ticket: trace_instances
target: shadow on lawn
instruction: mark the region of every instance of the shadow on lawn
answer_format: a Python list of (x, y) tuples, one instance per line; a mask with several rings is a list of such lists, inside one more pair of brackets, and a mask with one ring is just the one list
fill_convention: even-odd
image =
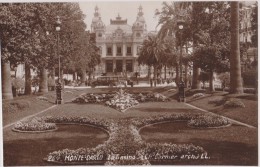
[[(160, 162), (158, 161), (152, 161), (151, 164), (154, 165), (229, 165), (250, 166), (257, 166), (258, 164), (258, 153), (257, 146), (250, 146), (246, 144), (242, 143), (231, 142), (223, 141), (218, 141), (220, 142), (210, 140), (191, 138), (189, 141), (196, 145), (203, 147), (207, 152), (207, 156), (211, 158), (209, 159), (187, 160), (176, 160)], [(174, 143), (179, 144), (187, 144), (187, 142), (181, 142), (178, 140), (170, 140)]]
[(14, 137), (6, 142), (4, 138), (4, 145), (3, 149), (4, 155), (4, 166), (46, 166), (53, 165), (57, 166), (57, 164), (51, 164), (42, 160), (51, 152), (61, 150), (66, 148), (71, 149), (77, 149), (81, 147), (95, 147), (99, 144), (105, 142), (108, 138), (108, 134), (101, 129), (89, 126), (71, 125), (58, 125), (59, 129), (55, 132), (35, 134), (21, 133), (17, 135), (23, 135), (21, 139), (16, 139), (17, 132), (8, 132)]
[[(185, 121), (180, 121), (182, 122), (163, 123), (146, 127), (141, 129), (140, 133), (143, 139), (147, 142), (152, 142), (182, 144), (192, 144), (203, 147), (207, 152), (210, 159), (187, 160), (178, 160), (156, 161), (151, 161), (151, 165), (242, 165), (258, 165), (258, 157), (257, 136), (257, 132), (255, 135), (251, 135), (247, 134), (244, 127), (244, 131), (238, 126), (232, 126), (227, 128), (215, 129), (192, 129), (187, 126)], [(227, 135), (231, 133), (236, 130), (241, 134), (249, 135), (249, 137), (254, 137), (256, 141), (251, 141), (250, 144), (245, 142), (247, 141), (246, 137), (241, 136), (241, 140), (237, 140), (235, 136)], [(243, 131), (239, 132), (240, 128)], [(254, 133), (251, 130), (250, 133)], [(220, 140), (217, 139), (220, 138)]]

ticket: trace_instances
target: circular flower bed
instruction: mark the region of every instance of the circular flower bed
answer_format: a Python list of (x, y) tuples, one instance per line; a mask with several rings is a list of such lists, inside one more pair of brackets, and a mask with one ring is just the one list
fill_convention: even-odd
[(45, 122), (45, 120), (41, 118), (37, 118), (37, 117), (31, 120), (21, 121), (17, 122), (12, 130), (18, 132), (45, 132), (52, 131), (57, 129), (56, 125), (53, 123), (49, 123)]
[(195, 117), (188, 121), (188, 126), (198, 128), (212, 128), (223, 127), (231, 125), (231, 122), (227, 119), (223, 117), (219, 116), (207, 115), (200, 115), (196, 117)]

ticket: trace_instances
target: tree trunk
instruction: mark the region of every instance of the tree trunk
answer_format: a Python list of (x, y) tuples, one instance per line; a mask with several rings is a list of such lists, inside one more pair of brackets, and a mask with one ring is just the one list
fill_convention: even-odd
[(55, 80), (55, 68), (53, 67), (50, 72), (50, 75), (53, 80)]
[(157, 85), (157, 72), (158, 66), (156, 65), (154, 65), (154, 87), (158, 86)]
[(148, 79), (150, 82), (151, 78), (151, 66), (148, 66)]
[(77, 80), (76, 79), (76, 72), (73, 72), (73, 81)]
[(10, 69), (10, 62), (3, 62), (2, 60), (2, 98), (5, 99), (13, 99), (12, 88), (11, 76)]
[(30, 95), (32, 93), (31, 86), (32, 86), (31, 83), (31, 72), (30, 65), (27, 63), (25, 63), (25, 90), (24, 94), (26, 95)]
[(209, 72), (209, 78), (210, 76), (209, 81), (209, 88), (210, 92), (211, 92), (215, 91), (214, 82), (214, 72), (212, 71)]
[(88, 73), (88, 76), (89, 82), (92, 78), (92, 72), (90, 70)]
[(231, 4), (231, 47), (230, 66), (230, 93), (233, 94), (239, 94), (243, 93), (242, 79), (241, 74), (240, 54), (239, 37), (239, 2), (237, 1), (232, 1)]
[(175, 81), (177, 88), (179, 85), (180, 80), (179, 69), (179, 64), (177, 64), (176, 69), (176, 76)]
[(86, 79), (87, 73), (86, 75), (86, 70), (84, 70), (86, 69), (82, 70), (81, 82), (81, 86), (86, 86), (85, 81), (86, 83)]
[(166, 81), (167, 77), (167, 68), (165, 64), (164, 69), (164, 78)]
[(43, 68), (41, 68), (40, 71), (40, 81), (39, 88), (39, 92), (46, 93), (48, 92), (48, 81), (47, 83), (48, 79), (47, 74), (47, 69)]
[(193, 63), (193, 69), (192, 84), (192, 89), (201, 89), (201, 85), (199, 80), (200, 70), (201, 72), (200, 67), (199, 69), (195, 63)]
[(185, 64), (185, 77), (184, 80), (186, 89), (188, 86), (188, 66), (189, 65)]

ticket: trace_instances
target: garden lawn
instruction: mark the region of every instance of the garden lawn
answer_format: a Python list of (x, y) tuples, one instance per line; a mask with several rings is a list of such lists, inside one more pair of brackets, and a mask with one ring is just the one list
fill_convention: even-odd
[[(37, 113), (52, 106), (53, 105), (55, 105), (56, 96), (56, 92), (54, 91), (48, 91), (50, 92), (44, 94), (40, 93), (34, 95), (17, 97), (11, 100), (3, 100), (3, 126), (7, 125), (8, 124), (13, 123), (23, 118)], [(68, 103), (70, 102), (79, 95), (83, 94), (84, 93), (105, 93), (118, 91), (118, 88), (99, 88), (83, 89), (75, 88), (73, 89), (65, 89), (63, 93), (63, 97), (64, 103)], [(137, 93), (141, 91), (144, 92), (155, 92), (164, 91), (168, 89), (164, 88), (148, 88), (150, 87), (144, 88), (137, 87), (129, 88), (130, 87), (126, 88), (127, 91), (133, 93)], [(21, 102), (19, 101), (24, 101), (21, 103), (29, 103), (29, 107), (21, 108), (18, 107), (18, 109), (11, 106), (8, 104), (15, 102)], [(100, 105), (95, 108), (97, 106), (92, 106), (91, 110), (98, 110), (102, 106)], [(82, 109), (79, 106), (79, 109), (72, 108), (69, 108), (69, 111), (78, 110)], [(46, 100), (40, 100), (36, 98), (41, 97), (48, 99)], [(60, 111), (60, 108), (56, 109)], [(105, 110), (107, 109), (106, 107)]]
[(173, 122), (169, 123), (163, 123), (145, 127), (141, 129), (140, 134), (145, 141), (148, 142), (168, 143), (183, 144), (192, 143), (199, 146), (203, 147), (207, 152), (210, 159), (190, 160), (168, 161), (152, 161), (153, 165), (207, 165), (258, 165), (258, 158), (257, 129), (253, 128), (244, 127), (244, 126), (233, 125), (229, 127), (216, 129), (196, 129), (187, 127), (187, 122)]
[(164, 102), (151, 102), (141, 103), (138, 105), (132, 108), (127, 109), (124, 113), (107, 106), (101, 103), (102, 104), (83, 104), (69, 103), (62, 105), (60, 105), (56, 107), (38, 115), (39, 116), (66, 116), (71, 117), (75, 116), (82, 117), (88, 117), (109, 119), (116, 119), (114, 120), (121, 119), (147, 117), (159, 115), (178, 113), (200, 113), (202, 112), (194, 109), (193, 109), (186, 105), (182, 103), (177, 103), (177, 102), (173, 100), (174, 101)]
[[(184, 165), (257, 165), (257, 128), (251, 128), (235, 125), (229, 127), (216, 129), (195, 129), (187, 127), (187, 122), (172, 122), (168, 123), (162, 123), (145, 127), (140, 132), (143, 140), (149, 143), (154, 141), (160, 143), (191, 144), (189, 143), (203, 147), (211, 158), (207, 160), (191, 160), (151, 161), (152, 165), (171, 165), (175, 164)], [(11, 131), (11, 127), (3, 129), (4, 143), (4, 165), (50, 165), (41, 160), (48, 155), (48, 153), (66, 148), (75, 149), (81, 147), (90, 148), (94, 147), (108, 139), (108, 135), (103, 131), (94, 127), (75, 125), (70, 125), (66, 128), (67, 125), (62, 126), (58, 125), (59, 129), (55, 132), (41, 133), (37, 134), (19, 133)], [(94, 89), (74, 89), (64, 93), (65, 104), (57, 106), (37, 115), (37, 117), (47, 116), (60, 117), (89, 117), (95, 119), (111, 119), (122, 122), (128, 125), (131, 118), (136, 118), (145, 119), (153, 116), (184, 113), (183, 114), (193, 113), (197, 114), (205, 112), (194, 109), (183, 103), (179, 103), (175, 100), (164, 102), (148, 102), (142, 103), (132, 108), (127, 109), (124, 113), (102, 104), (83, 104), (71, 103), (72, 99), (83, 93), (105, 93), (117, 91), (119, 89), (111, 88), (107, 89), (103, 88), (96, 88)], [(252, 115), (246, 117), (241, 110), (227, 109), (223, 109), (224, 113), (219, 113), (223, 115), (230, 113), (229, 117), (247, 123), (257, 121), (253, 119), (253, 115), (257, 117), (254, 109), (256, 103), (256, 113), (257, 111), (257, 101), (243, 97), (241, 101), (245, 102), (246, 108), (242, 108), (243, 110), (248, 109)], [(5, 122), (9, 122), (17, 121), (28, 115), (40, 112), (39, 106), (45, 104), (52, 105), (55, 100), (55, 91), (42, 96), (48, 97), (48, 101), (32, 101), (32, 105), (29, 109), (21, 110), (21, 115), (13, 113), (15, 117), (10, 121), (11, 117), (7, 115)], [(197, 106), (217, 113), (221, 111), (222, 106), (216, 106), (212, 104), (208, 104), (208, 99), (216, 97), (224, 97), (225, 94), (220, 93), (190, 100), (190, 103)], [(176, 94), (176, 90), (169, 88), (127, 88), (128, 92), (138, 92), (141, 90), (149, 92), (156, 92), (169, 95)], [(32, 96), (27, 98), (33, 100), (37, 96)], [(238, 115), (236, 119), (235, 111)], [(122, 123), (121, 127), (124, 127)]]
[(208, 102), (213, 99), (218, 98), (232, 97), (234, 96), (231, 95), (226, 94), (228, 93), (215, 92), (217, 93), (209, 94), (205, 94), (205, 96), (197, 99), (191, 98), (193, 97), (188, 97), (188, 103), (189, 103), (195, 106), (209, 111), (214, 113), (228, 117), (256, 127), (258, 126), (258, 102), (256, 96), (254, 95), (247, 94), (233, 97), (238, 98), (239, 99), (245, 104), (245, 108), (226, 108), (223, 106), (224, 102), (220, 105), (210, 104)]
[(20, 133), (11, 131), (11, 127), (5, 129), (3, 137), (4, 141), (4, 145), (3, 149), (4, 155), (4, 166), (37, 166), (41, 165), (47, 166), (52, 165), (42, 160), (48, 153), (62, 149), (77, 149), (80, 147), (95, 147), (99, 144), (104, 143), (108, 138), (108, 134), (104, 131), (98, 128), (90, 126), (82, 125), (58, 125), (58, 130), (53, 132), (39, 133)]
[[(8, 124), (13, 123), (23, 118), (37, 113), (54, 105), (55, 105), (56, 96), (56, 92), (54, 91), (50, 91), (50, 92), (43, 94), (37, 94), (28, 96), (23, 96), (17, 97), (11, 100), (3, 100), (2, 105), (3, 103), (3, 109), (2, 107), (3, 113), (3, 126), (7, 125)], [(65, 89), (63, 96), (65, 102), (67, 101), (71, 101), (71, 99), (76, 97), (81, 94), (82, 94), (82, 90), (76, 90), (78, 89), (70, 90)], [(40, 100), (41, 97), (47, 98), (47, 100)], [(10, 105), (10, 103), (14, 103), (18, 105)]]

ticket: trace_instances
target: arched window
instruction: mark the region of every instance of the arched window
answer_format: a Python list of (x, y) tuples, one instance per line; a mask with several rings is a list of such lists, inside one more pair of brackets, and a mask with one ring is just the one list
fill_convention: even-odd
[(102, 33), (100, 33), (99, 32), (98, 37), (102, 37)]
[(141, 34), (140, 33), (136, 33), (136, 37), (141, 37)]

